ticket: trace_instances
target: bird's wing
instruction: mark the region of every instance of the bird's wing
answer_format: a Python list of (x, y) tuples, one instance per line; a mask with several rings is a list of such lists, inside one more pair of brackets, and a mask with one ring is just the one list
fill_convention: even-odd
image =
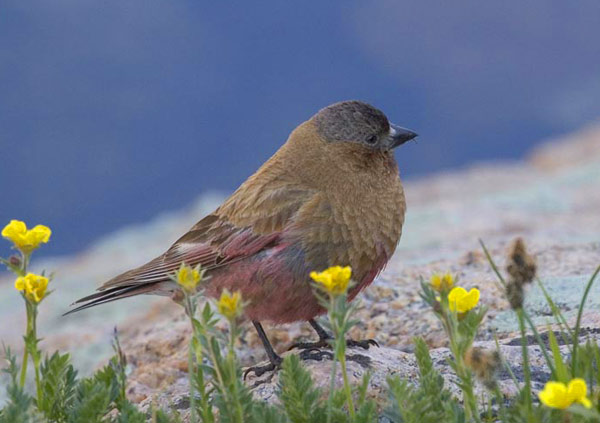
[[(275, 243), (280, 235), (280, 231), (263, 234), (255, 233), (251, 227), (240, 228), (227, 221), (218, 218), (215, 222), (204, 228), (192, 230), (177, 241), (167, 252), (144, 265), (114, 278), (101, 286), (99, 290), (106, 290), (117, 286), (163, 282), (169, 280), (169, 274), (177, 270), (182, 262), (192, 267), (200, 265), (205, 269), (209, 270), (226, 265), (235, 260), (251, 256)], [(215, 215), (210, 215), (202, 221), (215, 219)]]
[(155, 292), (157, 285), (170, 280), (170, 275), (177, 270), (182, 263), (192, 266), (200, 265), (208, 270), (227, 265), (233, 261), (249, 257), (277, 243), (284, 228), (298, 210), (314, 193), (310, 190), (284, 186), (274, 186), (271, 190), (262, 188), (253, 195), (237, 192), (217, 210), (200, 221), (170, 247), (164, 254), (137, 268), (124, 273), (110, 280), (101, 286), (96, 293), (75, 301), (80, 305), (70, 313), (96, 305), (139, 294)]

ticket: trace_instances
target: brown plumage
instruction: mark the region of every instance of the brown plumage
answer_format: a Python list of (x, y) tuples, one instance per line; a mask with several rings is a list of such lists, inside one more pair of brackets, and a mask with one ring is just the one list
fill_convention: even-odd
[(330, 105), (296, 128), (282, 147), (253, 175), (246, 181), (215, 211), (200, 221), (160, 256), (146, 264), (116, 277), (100, 287), (99, 292), (77, 301), (84, 304), (73, 311), (141, 293), (172, 295), (177, 292), (177, 286), (167, 277), (183, 262), (193, 266), (200, 264), (207, 269), (210, 277), (205, 286), (207, 295), (217, 297), (225, 287), (231, 291), (240, 290), (248, 304), (244, 314), (254, 322), (261, 335), (260, 320), (281, 323), (303, 320), (316, 324), (312, 319), (323, 311), (314, 297), (308, 275), (311, 270), (322, 270), (332, 265), (351, 265), (356, 283), (349, 294), (350, 300), (374, 279), (392, 255), (400, 238), (405, 210), (405, 199), (392, 149), (417, 135), (413, 132), (391, 125), (383, 113), (369, 105), (355, 100)]

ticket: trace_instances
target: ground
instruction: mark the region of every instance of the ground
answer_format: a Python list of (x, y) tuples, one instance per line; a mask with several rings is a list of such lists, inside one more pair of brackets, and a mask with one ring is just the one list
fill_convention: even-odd
[[(592, 127), (566, 138), (545, 144), (520, 161), (507, 163), (486, 163), (405, 183), (408, 211), (401, 243), (384, 272), (357, 298), (359, 323), (352, 331), (353, 338), (375, 338), (383, 348), (365, 352), (379, 376), (375, 384), (382, 384), (390, 371), (414, 377), (414, 361), (411, 338), (422, 335), (435, 350), (436, 363), (444, 368), (445, 339), (437, 322), (418, 295), (420, 278), (428, 278), (432, 273), (449, 271), (458, 276), (460, 285), (481, 289), (481, 301), (490, 308), (478, 340), (485, 344), (495, 333), (508, 345), (515, 336), (516, 323), (478, 243), (483, 240), (502, 269), (509, 242), (521, 236), (538, 262), (539, 276), (569, 319), (573, 319), (584, 284), (600, 261), (600, 127)], [(72, 301), (90, 292), (103, 281), (160, 253), (197, 220), (217, 206), (221, 196), (205, 196), (189, 209), (158, 217), (154, 221), (125, 229), (102, 240), (83, 253), (74, 257), (35, 262), (34, 269), (57, 270), (52, 285), (55, 291), (41, 307), (39, 332), (44, 338), (42, 348), (48, 351), (58, 348), (72, 351), (77, 365), (85, 375), (105, 362), (110, 353), (110, 339), (114, 326), (118, 326), (122, 345), (131, 365), (129, 394), (134, 401), (147, 404), (151, 399), (169, 393), (170, 399), (187, 390), (187, 339), (189, 331), (181, 309), (167, 299), (143, 297), (100, 307), (65, 317), (60, 316)], [(0, 339), (18, 349), (24, 324), (22, 305), (7, 273), (0, 276)], [(315, 337), (306, 323), (265, 328), (276, 349), (283, 352), (295, 339)], [(238, 349), (243, 364), (248, 365), (266, 359), (252, 325), (246, 324)], [(525, 304), (539, 326), (544, 326), (551, 316), (538, 287), (531, 287)], [(600, 281), (590, 295), (584, 318), (584, 325), (592, 335), (600, 326)], [(274, 394), (268, 383), (255, 388), (258, 396), (267, 398)], [(315, 374), (325, 370), (323, 362), (307, 362)], [(356, 362), (350, 364), (354, 375), (359, 377), (365, 367)], [(545, 376), (544, 369), (539, 368), (540, 383)], [(511, 355), (511, 346), (506, 345), (506, 354)]]

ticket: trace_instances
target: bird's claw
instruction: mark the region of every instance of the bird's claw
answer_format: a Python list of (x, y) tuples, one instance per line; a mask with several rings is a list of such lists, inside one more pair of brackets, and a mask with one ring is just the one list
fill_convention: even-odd
[[(324, 351), (317, 349), (307, 349), (301, 351), (299, 355), (300, 359), (304, 361), (311, 360), (318, 361), (329, 360), (333, 360), (334, 357), (332, 351)], [(349, 361), (355, 362), (361, 366), (368, 369), (371, 365), (371, 358), (360, 354), (349, 354), (351, 355), (346, 355), (346, 359)]]
[(379, 344), (373, 339), (368, 339), (364, 340), (357, 341), (353, 340), (347, 340), (346, 345), (349, 347), (360, 347), (366, 350), (368, 350), (371, 346), (375, 346), (379, 348)]
[(324, 348), (332, 348), (328, 339), (323, 339), (316, 342), (298, 342), (293, 344), (289, 347), (287, 351), (291, 351), (292, 349), (309, 350)]
[(270, 362), (269, 364), (263, 365), (252, 366), (246, 369), (243, 373), (243, 380), (246, 380), (247, 376), (252, 372), (254, 373), (256, 377), (260, 377), (266, 373), (271, 371), (275, 371), (281, 368), (282, 358), (278, 357), (279, 359), (274, 362)]
[(333, 356), (332, 352), (328, 351), (322, 351), (318, 348), (308, 348), (301, 351), (299, 355), (300, 359), (304, 361), (309, 360), (321, 361), (325, 358), (332, 360)]
[[(316, 342), (309, 342), (303, 343), (301, 342), (295, 343), (288, 348), (288, 352), (293, 349), (310, 350), (317, 350), (323, 348), (332, 348), (330, 339), (324, 339)], [(374, 339), (369, 339), (357, 341), (350, 339), (346, 341), (347, 347), (359, 347), (368, 350), (370, 346), (374, 346), (379, 347), (379, 345)]]

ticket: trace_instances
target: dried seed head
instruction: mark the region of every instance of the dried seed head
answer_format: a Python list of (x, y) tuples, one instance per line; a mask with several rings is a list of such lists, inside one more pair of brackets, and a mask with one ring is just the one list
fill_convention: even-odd
[(499, 351), (490, 351), (477, 347), (471, 347), (466, 351), (464, 358), (467, 365), (474, 373), (479, 380), (489, 389), (493, 389), (496, 385), (496, 374), (501, 366), (501, 361)]
[(511, 282), (520, 285), (524, 285), (530, 283), (536, 275), (536, 263), (534, 258), (527, 253), (525, 245), (521, 238), (517, 238), (513, 243), (510, 249), (508, 262), (506, 270), (510, 276)]
[(521, 309), (523, 307), (524, 297), (524, 293), (523, 286), (512, 281), (510, 281), (506, 286), (506, 295), (510, 305), (513, 310)]

